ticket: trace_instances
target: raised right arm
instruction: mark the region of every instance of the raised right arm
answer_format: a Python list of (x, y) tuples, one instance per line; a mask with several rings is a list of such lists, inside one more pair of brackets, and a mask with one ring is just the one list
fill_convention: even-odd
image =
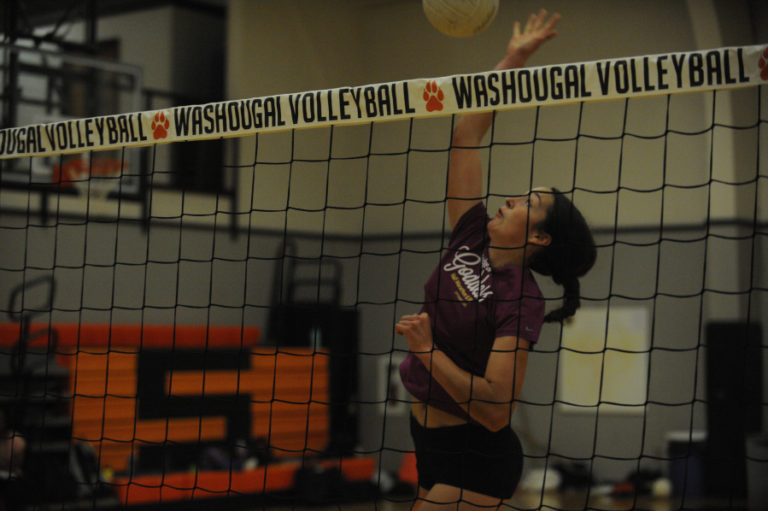
[[(479, 147), (493, 120), (493, 111), (463, 116), (457, 123), (454, 130), (450, 154), (447, 204), (451, 231), (463, 214), (482, 199), (482, 165)], [(555, 26), (561, 17), (558, 13), (549, 17), (546, 11), (542, 9), (538, 14), (532, 14), (521, 31), (520, 22), (515, 22), (512, 37), (508, 45), (506, 54), (494, 69), (499, 70), (516, 68), (524, 66), (528, 59), (543, 43), (556, 35)]]

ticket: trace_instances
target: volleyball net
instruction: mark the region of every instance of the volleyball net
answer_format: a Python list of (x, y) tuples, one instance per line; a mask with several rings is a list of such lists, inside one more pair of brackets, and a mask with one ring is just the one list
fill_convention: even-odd
[[(735, 510), (747, 500), (749, 484), (766, 473), (764, 368), (767, 351), (760, 320), (768, 315), (766, 259), (767, 182), (766, 141), (768, 50), (761, 45), (479, 73), (296, 93), (6, 128), (0, 131), (0, 290), (5, 316), (0, 336), (3, 427), (0, 481), (29, 506), (80, 500), (138, 505), (216, 498), (334, 504), (355, 499), (404, 499), (402, 489), (413, 484), (408, 428), (409, 398), (396, 373), (408, 346), (393, 333), (396, 319), (421, 307), (424, 283), (446, 248), (446, 178), (453, 125), (458, 115), (495, 109), (494, 124), (483, 146), (484, 200), (490, 209), (538, 185), (553, 186), (568, 194), (593, 227), (598, 250), (597, 266), (582, 281), (582, 307), (571, 324), (546, 326), (530, 357), (527, 380), (511, 422), (524, 444), (525, 472), (512, 509), (567, 508), (549, 489), (576, 490), (584, 506), (609, 494), (637, 503), (668, 484), (677, 509), (713, 497)], [(561, 302), (561, 288), (539, 276), (549, 309)]]

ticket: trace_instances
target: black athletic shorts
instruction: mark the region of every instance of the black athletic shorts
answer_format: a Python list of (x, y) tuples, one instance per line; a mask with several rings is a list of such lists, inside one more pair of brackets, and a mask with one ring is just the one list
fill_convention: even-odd
[(509, 426), (497, 432), (492, 432), (479, 425), (473, 424), (435, 428), (424, 428), (411, 415), (411, 432), (416, 454), (419, 486), (429, 491), (437, 482), (505, 500), (511, 498), (522, 474), (523, 458), (522, 448), (518, 437)]

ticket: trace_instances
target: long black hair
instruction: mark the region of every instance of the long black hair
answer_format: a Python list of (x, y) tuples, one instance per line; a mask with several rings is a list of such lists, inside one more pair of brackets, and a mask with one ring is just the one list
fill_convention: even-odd
[(580, 286), (579, 279), (591, 269), (596, 259), (596, 249), (591, 231), (583, 216), (570, 199), (553, 187), (552, 192), (554, 200), (552, 205), (548, 210), (546, 218), (535, 227), (551, 236), (550, 244), (542, 247), (532, 255), (528, 264), (530, 268), (538, 273), (552, 277), (554, 282), (564, 287), (564, 299), (561, 307), (550, 312), (544, 318), (544, 322), (560, 322), (574, 315), (580, 304)]

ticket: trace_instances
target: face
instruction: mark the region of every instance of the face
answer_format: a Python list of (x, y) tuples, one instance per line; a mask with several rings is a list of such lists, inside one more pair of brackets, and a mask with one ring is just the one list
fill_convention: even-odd
[(488, 224), (488, 230), (492, 244), (497, 247), (514, 248), (520, 248), (528, 244), (536, 246), (548, 245), (551, 240), (548, 234), (534, 227), (546, 218), (549, 208), (555, 203), (551, 188), (536, 188), (526, 195), (508, 198)]

